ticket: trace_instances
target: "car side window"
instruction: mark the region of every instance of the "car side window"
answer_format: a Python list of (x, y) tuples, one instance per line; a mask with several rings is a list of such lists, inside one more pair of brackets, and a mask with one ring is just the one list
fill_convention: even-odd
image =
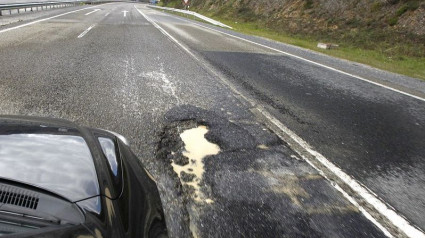
[(123, 166), (118, 146), (115, 140), (111, 138), (104, 136), (99, 135), (97, 138), (102, 149), (102, 151), (106, 159), (109, 166), (109, 171), (115, 191), (113, 197), (116, 198), (121, 194), (123, 187), (123, 175), (122, 166)]
[(114, 176), (117, 176), (118, 174), (118, 166), (119, 168), (118, 162), (115, 144), (113, 140), (109, 138), (102, 137), (98, 137), (98, 140), (102, 148), (102, 150), (104, 154), (107, 159), (112, 172)]

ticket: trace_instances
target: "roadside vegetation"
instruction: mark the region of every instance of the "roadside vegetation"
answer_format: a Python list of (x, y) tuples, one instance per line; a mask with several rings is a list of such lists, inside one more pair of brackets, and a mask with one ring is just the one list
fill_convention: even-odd
[[(192, 10), (222, 22), (232, 27), (237, 31), (248, 34), (264, 37), (321, 52), (333, 56), (365, 64), (385, 70), (425, 80), (425, 26), (423, 20), (425, 16), (425, 0), (377, 0), (367, 5), (358, 5), (360, 1), (349, 0), (337, 6), (327, 6), (319, 1), (306, 0), (302, 1), (283, 0), (263, 6), (263, 0), (254, 2), (250, 0), (207, 0), (203, 1), (193, 2)], [(338, 48), (330, 50), (323, 50), (316, 47), (318, 42), (339, 44)], [(177, 8), (184, 8), (180, 0), (167, 0), (160, 5)]]

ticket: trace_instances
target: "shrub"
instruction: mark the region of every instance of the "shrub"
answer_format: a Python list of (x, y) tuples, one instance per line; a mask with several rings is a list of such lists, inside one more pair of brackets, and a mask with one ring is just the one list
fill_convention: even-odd
[(388, 18), (388, 23), (391, 27), (392, 26), (396, 25), (398, 21), (398, 17), (396, 16), (394, 17), (393, 17), (389, 19)]
[(404, 14), (409, 8), (408, 4), (405, 4), (401, 6), (396, 12), (396, 16), (398, 17)]
[(313, 0), (306, 0), (304, 4), (304, 8), (305, 10), (313, 8)]
[(378, 1), (376, 3), (375, 1), (372, 5), (371, 10), (372, 12), (376, 12), (381, 9), (382, 5), (382, 3)]
[(407, 2), (408, 10), (413, 11), (419, 8), (419, 3), (420, 5), (419, 1), (409, 1), (408, 4)]

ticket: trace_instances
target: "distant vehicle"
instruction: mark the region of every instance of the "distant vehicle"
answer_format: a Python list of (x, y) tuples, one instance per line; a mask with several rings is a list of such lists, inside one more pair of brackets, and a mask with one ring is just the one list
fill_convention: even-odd
[(127, 140), (119, 134), (105, 130), (81, 127), (64, 120), (29, 117), (0, 116), (0, 236), (23, 237), (159, 237), (167, 237), (167, 233), (162, 206), (156, 184), (152, 178), (129, 148)]

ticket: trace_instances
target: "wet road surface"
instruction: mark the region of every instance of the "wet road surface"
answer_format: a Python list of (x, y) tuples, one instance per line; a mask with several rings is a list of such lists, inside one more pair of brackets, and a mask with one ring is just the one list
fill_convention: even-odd
[[(71, 13), (8, 31), (2, 30), (29, 22), (14, 23), (0, 28), (0, 113), (57, 117), (72, 120), (84, 125), (112, 130), (122, 134), (130, 140), (134, 151), (157, 180), (171, 237), (208, 237), (212, 236), (229, 237), (296, 236), (319, 237), (384, 237), (383, 231), (374, 224), (332, 184), (267, 127), (267, 121), (253, 113), (253, 105), (245, 100), (243, 95), (253, 98), (267, 109), (271, 114), (346, 172), (365, 185), (420, 228), (424, 226), (424, 176), (423, 169), (425, 110), (423, 101), (393, 92), (278, 53), (272, 50), (245, 42), (199, 26), (180, 18), (147, 8), (144, 4), (114, 3), (89, 7), (85, 6), (56, 10), (52, 15), (76, 11)], [(199, 162), (187, 158), (187, 146), (180, 135), (186, 131), (200, 126), (206, 129), (205, 139), (219, 147), (221, 151), (202, 157), (203, 167), (201, 172), (187, 170), (178, 177), (172, 164), (191, 167), (195, 171)], [(423, 84), (396, 76), (385, 79), (420, 97)], [(164, 29), (194, 54), (190, 54), (154, 26), (151, 21)], [(384, 73), (362, 68), (361, 74), (377, 78)], [(221, 78), (225, 78), (244, 95), (238, 94)], [(152, 20), (147, 20), (140, 12)]]
[[(242, 85), (240, 90), (244, 91), (265, 105), (270, 112), (284, 124), (318, 151), (348, 174), (370, 189), (386, 202), (421, 228), (425, 228), (425, 189), (424, 159), (425, 149), (425, 102), (424, 98), (425, 82), (397, 75), (393, 75), (363, 66), (356, 65), (357, 71), (345, 70), (354, 63), (342, 61), (335, 62), (327, 57), (307, 51), (302, 52), (295, 47), (275, 46), (273, 42), (266, 42), (262, 39), (254, 39), (231, 33), (230, 31), (199, 23), (195, 25), (188, 24), (186, 19), (157, 14), (150, 17), (183, 44), (201, 56), (236, 85)], [(274, 47), (315, 62), (322, 63), (351, 74), (370, 79), (383, 85), (404, 90), (408, 95), (395, 92), (387, 88), (362, 81), (348, 75), (280, 53), (267, 47)], [(232, 36), (240, 37), (254, 41), (254, 43), (243, 41)], [(266, 48), (255, 43), (264, 44)], [(231, 35), (220, 34), (220, 31)]]

